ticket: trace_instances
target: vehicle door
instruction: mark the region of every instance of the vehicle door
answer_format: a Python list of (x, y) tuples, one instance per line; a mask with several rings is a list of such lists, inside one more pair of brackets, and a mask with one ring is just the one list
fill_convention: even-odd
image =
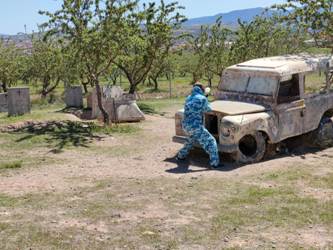
[(291, 137), (303, 134), (304, 121), (306, 109), (304, 99), (301, 99), (301, 90), (300, 88), (301, 84), (299, 75), (295, 74), (290, 77), (280, 81), (278, 94), (277, 99), (277, 113), (278, 119), (279, 139), (282, 140)]

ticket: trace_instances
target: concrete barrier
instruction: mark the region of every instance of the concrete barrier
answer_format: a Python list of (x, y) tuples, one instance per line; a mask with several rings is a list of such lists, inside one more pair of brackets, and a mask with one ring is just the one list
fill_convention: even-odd
[(8, 112), (8, 94), (6, 93), (0, 93), (0, 112)]
[[(135, 96), (130, 94), (125, 94), (121, 88), (117, 86), (110, 87), (102, 87), (103, 94), (102, 98), (103, 106), (110, 116), (112, 122), (127, 122), (140, 121), (145, 119), (144, 115), (139, 108), (136, 103)], [(92, 109), (91, 110), (91, 118), (93, 119), (103, 117), (99, 109), (97, 99), (96, 90), (94, 89), (87, 98), (88, 108)]]
[(83, 96), (82, 87), (80, 86), (71, 86), (67, 88), (65, 92), (65, 101), (66, 107), (82, 108), (83, 106)]
[(30, 101), (30, 95), (29, 88), (9, 88), (8, 91), (8, 114), (9, 116), (22, 115), (28, 113), (30, 113), (31, 108)]

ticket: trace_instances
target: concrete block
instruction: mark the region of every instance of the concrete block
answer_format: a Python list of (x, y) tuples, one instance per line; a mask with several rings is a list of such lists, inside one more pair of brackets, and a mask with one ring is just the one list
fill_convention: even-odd
[(30, 113), (31, 106), (30, 101), (30, 95), (29, 88), (9, 88), (8, 91), (8, 114), (9, 116), (22, 115), (28, 113)]
[(0, 112), (8, 112), (8, 94), (6, 93), (0, 93)]
[[(117, 86), (113, 86), (111, 87), (103, 87), (102, 91), (103, 95), (102, 98), (103, 106), (110, 116), (112, 122), (127, 122), (140, 121), (145, 119), (144, 115), (139, 108), (136, 103), (135, 96), (130, 94), (125, 94), (121, 88)], [(88, 107), (91, 108), (91, 114), (93, 119), (98, 118), (102, 118), (102, 115), (99, 109), (97, 99), (96, 90), (94, 89), (87, 99)]]
[(120, 101), (115, 101), (115, 104), (116, 116), (114, 120), (118, 122), (131, 122), (144, 120), (145, 118), (143, 113), (139, 108), (135, 100), (118, 100)]
[(67, 88), (65, 92), (65, 101), (66, 107), (70, 107), (79, 108), (83, 107), (83, 94), (82, 87), (80, 86), (71, 86)]

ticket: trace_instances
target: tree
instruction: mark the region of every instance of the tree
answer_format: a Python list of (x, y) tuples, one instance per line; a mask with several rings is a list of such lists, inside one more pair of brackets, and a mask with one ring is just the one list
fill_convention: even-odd
[(83, 65), (84, 69), (81, 73), (86, 75), (86, 79), (94, 86), (96, 87), (96, 91), (99, 109), (101, 110), (105, 124), (110, 124), (110, 116), (103, 106), (102, 99), (102, 91), (100, 83), (101, 77), (106, 75), (110, 67), (116, 58), (119, 50), (118, 43), (115, 42), (123, 31), (125, 21), (130, 17), (138, 1), (96, 0), (64, 0), (61, 9), (53, 13), (47, 12), (39, 12), (48, 16), (50, 20), (43, 26), (48, 28), (47, 36), (52, 36), (57, 35), (63, 40), (62, 44), (64, 47), (71, 46), (75, 51), (75, 55)]
[(114, 86), (115, 85), (116, 85), (118, 80), (121, 76), (122, 72), (118, 67), (114, 66), (110, 69), (108, 76), (108, 80), (110, 80)]
[(48, 94), (55, 90), (55, 89), (59, 84), (61, 82), (62, 78), (66, 71), (64, 64), (64, 54), (60, 47), (52, 41), (48, 41), (42, 40), (37, 38), (33, 40), (31, 54), (29, 62), (30, 67), (28, 72), (31, 74), (31, 78), (38, 80), (42, 83), (42, 87), (40, 91), (42, 98), (46, 98)]
[(171, 55), (168, 54), (170, 53), (165, 53), (165, 55), (158, 56), (152, 65), (151, 69), (148, 75), (149, 86), (154, 86), (154, 90), (157, 91), (158, 89), (158, 80), (161, 76), (165, 75), (168, 78), (173, 71), (173, 65)]
[(154, 3), (149, 3), (148, 5), (144, 5), (143, 11), (135, 13), (128, 18), (125, 23), (125, 28), (123, 32), (119, 34), (117, 41), (120, 45), (120, 54), (115, 63), (124, 73), (130, 84), (129, 93), (133, 94), (136, 90), (137, 86), (146, 79), (153, 65), (157, 58), (167, 56), (171, 47), (179, 37), (174, 34), (175, 30), (180, 27), (180, 24), (186, 19), (176, 11), (181, 8), (176, 1), (166, 5), (163, 0), (162, 0), (158, 6)]
[(279, 22), (280, 17), (274, 16), (270, 17), (258, 16), (250, 22), (243, 22), (238, 19), (239, 27), (235, 34), (235, 38), (232, 44), (230, 59), (233, 64), (260, 57), (265, 57), (298, 52), (303, 47), (304, 37), (300, 31), (293, 26), (287, 26)]
[[(194, 51), (198, 58), (198, 64), (195, 70), (196, 70), (197, 74), (201, 74), (205, 75), (208, 80), (210, 87), (212, 84), (212, 80), (215, 74), (216, 76), (221, 77), (223, 71), (229, 64), (229, 54), (230, 48), (229, 43), (232, 33), (232, 31), (224, 27), (222, 23), (222, 19), (218, 18), (215, 24), (211, 26), (202, 26), (199, 35), (195, 38), (190, 40)], [(193, 79), (194, 81), (197, 79)]]
[(333, 54), (333, 0), (287, 0), (287, 3), (272, 6), (273, 9), (283, 10), (284, 14), (285, 15), (281, 15), (281, 20), (285, 21), (289, 24), (295, 24), (299, 27), (306, 30), (315, 40), (318, 46), (322, 47), (331, 48)]
[(22, 73), (23, 55), (15, 46), (15, 45), (8, 42), (0, 41), (0, 86), (3, 92), (7, 92), (8, 87), (9, 87), (17, 82), (20, 78)]

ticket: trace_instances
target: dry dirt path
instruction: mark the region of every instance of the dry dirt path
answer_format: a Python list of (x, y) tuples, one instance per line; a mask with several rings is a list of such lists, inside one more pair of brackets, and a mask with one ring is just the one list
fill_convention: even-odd
[[(208, 171), (208, 156), (197, 150), (191, 154), (190, 158), (187, 162), (178, 164), (174, 158), (181, 145), (171, 141), (174, 134), (174, 121), (171, 117), (147, 116), (147, 120), (141, 124), (142, 131), (135, 135), (105, 137), (101, 140), (93, 142), (92, 149), (88, 148), (83, 150), (69, 150), (57, 155), (51, 155), (56, 159), (54, 163), (26, 169), (9, 176), (0, 176), (0, 190), (5, 193), (16, 194), (54, 190), (63, 190), (77, 186), (86, 186), (109, 177), (146, 179), (160, 177), (177, 178), (181, 177), (190, 178), (201, 176), (206, 177), (236, 178), (240, 179), (245, 176), (263, 174), (268, 172), (287, 169), (294, 165), (304, 164), (314, 166), (330, 162), (333, 157), (333, 149), (326, 150), (297, 156), (285, 156), (260, 163), (244, 166), (238, 166), (223, 158), (225, 167), (219, 170), (213, 171)], [(30, 152), (44, 157), (50, 154), (49, 149), (37, 151)]]

